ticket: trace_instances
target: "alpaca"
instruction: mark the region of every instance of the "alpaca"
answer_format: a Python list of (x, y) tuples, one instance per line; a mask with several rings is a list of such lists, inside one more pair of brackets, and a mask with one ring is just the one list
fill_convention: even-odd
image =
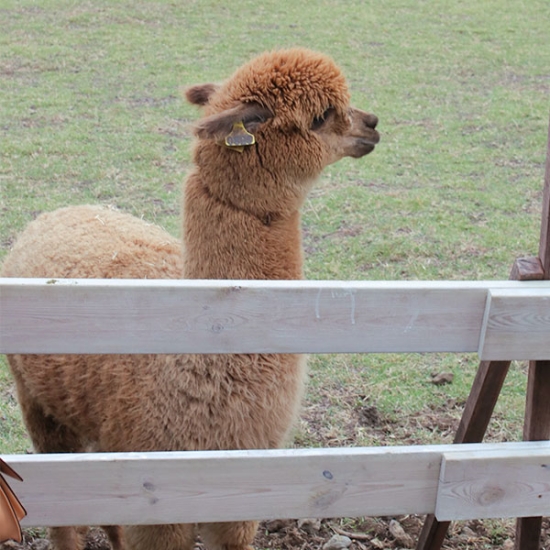
[[(3, 264), (3, 277), (254, 279), (302, 279), (302, 255), (299, 211), (310, 188), (325, 166), (347, 156), (358, 158), (371, 152), (379, 140), (376, 116), (351, 107), (346, 81), (334, 62), (322, 54), (296, 48), (264, 53), (243, 66), (221, 85), (207, 84), (188, 88), (187, 100), (203, 109), (204, 115), (195, 126), (194, 167), (185, 184), (183, 202), (183, 254), (178, 241), (159, 228), (112, 209), (96, 206), (69, 207), (39, 216), (21, 235)], [(8, 357), (24, 419), (36, 452), (211, 450), (277, 448), (284, 444), (298, 412), (306, 369), (304, 356), (287, 354), (257, 354), (209, 355), (187, 354), (177, 355), (16, 355)], [(105, 527), (114, 549), (155, 550), (188, 550), (193, 548), (195, 525)], [(212, 550), (250, 548), (256, 531), (256, 521), (202, 524), (198, 527), (205, 545)], [(59, 527), (49, 530), (56, 550), (81, 550), (85, 528)]]

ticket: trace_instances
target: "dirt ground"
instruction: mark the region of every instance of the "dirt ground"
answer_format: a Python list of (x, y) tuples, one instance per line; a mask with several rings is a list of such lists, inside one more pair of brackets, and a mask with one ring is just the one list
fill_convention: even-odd
[[(395, 550), (415, 548), (417, 538), (423, 523), (423, 516), (404, 516), (395, 518), (362, 518), (351, 520), (315, 520), (311, 519), (297, 520), (277, 520), (262, 522), (255, 541), (255, 548), (260, 549), (303, 550), (341, 550), (345, 548), (352, 550), (375, 550), (388, 549)], [(443, 546), (444, 550), (513, 550), (514, 521), (484, 522), (474, 520), (451, 524), (447, 538)], [(0, 545), (0, 550), (50, 550), (50, 545), (43, 532), (27, 531), (22, 545), (11, 541)], [(111, 550), (102, 531), (97, 528), (92, 528), (88, 536), (86, 550)], [(540, 550), (550, 550), (550, 521), (544, 519)], [(205, 550), (199, 539), (194, 550)]]

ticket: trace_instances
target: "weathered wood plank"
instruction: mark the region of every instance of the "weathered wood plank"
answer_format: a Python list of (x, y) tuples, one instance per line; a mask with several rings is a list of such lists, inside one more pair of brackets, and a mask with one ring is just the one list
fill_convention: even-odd
[[(457, 455), (464, 455), (458, 462), (470, 464), (480, 452), (485, 457), (510, 454), (517, 458), (550, 453), (549, 442), (462, 446), (451, 445), (407, 447), (249, 451), (47, 455), (12, 455), (2, 457), (24, 477), (24, 483), (13, 482), (12, 487), (29, 512), (23, 525), (135, 524), (313, 517), (348, 517), (435, 512), (441, 462), (444, 454), (450, 460)], [(477, 508), (469, 515), (470, 503), (463, 499), (462, 507), (454, 508), (452, 514), (474, 518), (485, 512)], [(529, 468), (521, 470), (526, 474), (525, 484), (534, 484), (539, 478)], [(522, 506), (507, 509), (521, 516)]]
[(495, 360), (502, 359), (515, 360), (524, 359), (545, 360), (550, 358), (550, 296), (545, 288), (525, 288), (520, 290), (500, 289), (490, 289), (486, 313), (484, 319), (479, 354), (482, 360)]
[(511, 280), (522, 281), (541, 280), (545, 279), (544, 272), (540, 258), (536, 257), (525, 257), (516, 259), (513, 265), (510, 277)]
[(516, 291), (526, 285), (550, 296), (550, 283), (543, 281), (524, 283), (503, 281), (461, 282), (217, 281), (64, 280), (1, 279), (0, 284), (0, 353), (172, 353), (187, 352), (208, 353), (262, 352), (317, 353), (360, 352), (466, 352), (477, 351), (488, 289), (505, 289)]
[(439, 521), (445, 521), (477, 518), (510, 517), (525, 517), (550, 514), (550, 442), (546, 441), (539, 449), (493, 450), (467, 451), (452, 453), (444, 453), (441, 469), (441, 478), (438, 493), (435, 515)]

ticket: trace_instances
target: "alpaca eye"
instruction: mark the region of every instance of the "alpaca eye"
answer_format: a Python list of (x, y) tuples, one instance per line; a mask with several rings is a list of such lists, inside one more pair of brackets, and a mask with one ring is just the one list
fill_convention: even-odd
[(257, 114), (245, 120), (246, 123), (263, 123), (266, 121), (266, 117), (260, 114)]
[(314, 131), (320, 129), (326, 121), (326, 120), (333, 110), (333, 107), (329, 107), (320, 117), (315, 117), (312, 122), (310, 129)]

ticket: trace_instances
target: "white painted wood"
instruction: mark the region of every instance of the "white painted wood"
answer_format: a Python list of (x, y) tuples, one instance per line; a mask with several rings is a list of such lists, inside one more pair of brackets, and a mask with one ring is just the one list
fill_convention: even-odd
[[(488, 290), (530, 288), (539, 289), (541, 295), (550, 296), (550, 281), (515, 282), (505, 281), (453, 282), (225, 281), (63, 280), (28, 279), (1, 279), (0, 284), (0, 353), (167, 353), (190, 352), (206, 353), (265, 352), (316, 353), (345, 352), (477, 352)], [(516, 355), (530, 359), (526, 346), (517, 341)], [(546, 338), (538, 331), (537, 338)]]
[(538, 449), (526, 447), (517, 449), (504, 448), (495, 450), (488, 447), (480, 450), (443, 453), (443, 458), (435, 514), (439, 521), (502, 517), (537, 517), (550, 515), (550, 441), (545, 441)]
[[(545, 288), (530, 287), (518, 289), (490, 289), (482, 330), (479, 353), (482, 360), (494, 360), (506, 357), (510, 360), (522, 359), (543, 360), (550, 359), (550, 295)], [(530, 349), (529, 357), (525, 356), (524, 349)]]
[[(366, 515), (394, 515), (412, 513), (433, 513), (435, 509), (442, 457), (448, 461), (457, 455), (467, 467), (479, 455), (487, 456), (539, 457), (550, 451), (549, 442), (368, 448), (198, 452), (47, 455), (11, 455), (1, 457), (24, 477), (24, 483), (14, 481), (10, 484), (29, 512), (23, 525), (138, 524), (255, 519), (315, 517), (354, 517)], [(469, 502), (461, 501), (452, 514), (473, 518), (484, 510), (468, 514)], [(522, 515), (522, 501), (514, 507), (512, 502), (506, 510), (514, 515)], [(538, 478), (526, 468), (524, 483), (534, 485)]]

